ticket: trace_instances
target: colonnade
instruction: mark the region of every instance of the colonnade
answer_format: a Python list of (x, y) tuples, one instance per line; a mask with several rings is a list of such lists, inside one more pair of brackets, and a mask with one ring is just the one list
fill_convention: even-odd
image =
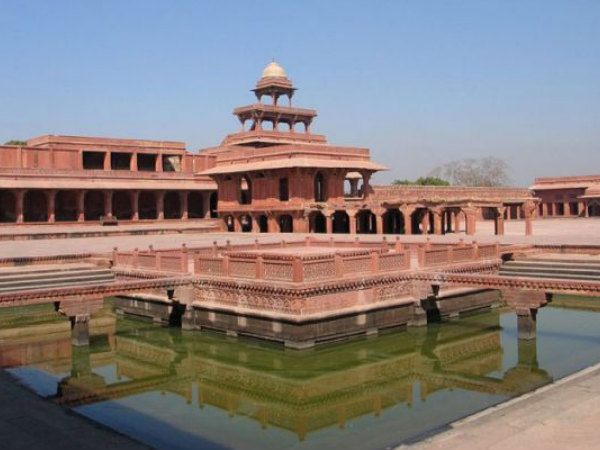
[(14, 190), (0, 190), (0, 222), (21, 224), (28, 223), (86, 222), (112, 218), (128, 221), (178, 219), (182, 220), (208, 218), (216, 214), (216, 193), (207, 191), (167, 190), (92, 190), (16, 189)]
[[(482, 217), (482, 207), (440, 207), (405, 206), (397, 208), (384, 207), (369, 209), (348, 209), (342, 210), (326, 209), (306, 212), (302, 211), (284, 212), (247, 212), (240, 214), (228, 214), (223, 216), (225, 227), (228, 231), (243, 232), (278, 232), (321, 233), (330, 234), (334, 233), (361, 234), (433, 234), (438, 235), (463, 231), (468, 235), (475, 235), (477, 219)], [(496, 235), (503, 235), (506, 207), (486, 207), (492, 211), (495, 226), (494, 230)], [(525, 234), (532, 234), (532, 207), (522, 209), (525, 221)]]

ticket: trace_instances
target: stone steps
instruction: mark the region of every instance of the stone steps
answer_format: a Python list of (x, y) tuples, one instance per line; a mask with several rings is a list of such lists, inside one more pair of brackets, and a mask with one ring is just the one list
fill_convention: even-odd
[(114, 275), (108, 268), (101, 268), (91, 265), (57, 265), (53, 266), (26, 266), (19, 268), (19, 271), (15, 270), (0, 270), (0, 293), (49, 289), (60, 287), (66, 287), (85, 286), (101, 284), (109, 284), (114, 282)]
[(591, 260), (575, 259), (533, 259), (529, 260), (508, 261), (502, 265), (499, 271), (499, 275), (504, 276), (517, 277), (540, 278), (571, 279), (575, 280), (600, 281), (600, 262), (596, 259)]

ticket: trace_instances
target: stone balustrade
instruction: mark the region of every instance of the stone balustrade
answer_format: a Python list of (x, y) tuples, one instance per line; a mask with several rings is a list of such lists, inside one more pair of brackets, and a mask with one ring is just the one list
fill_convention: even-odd
[(431, 246), (429, 242), (419, 245), (418, 252), (418, 262), (420, 267), (429, 267), (439, 265), (481, 260), (497, 259), (501, 258), (501, 249), (499, 243), (491, 244), (478, 244), (475, 240), (470, 244), (466, 244), (462, 241), (457, 245)]

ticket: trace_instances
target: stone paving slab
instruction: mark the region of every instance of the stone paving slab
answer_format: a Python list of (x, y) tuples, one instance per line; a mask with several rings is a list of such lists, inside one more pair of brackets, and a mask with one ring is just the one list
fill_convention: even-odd
[(597, 431), (600, 421), (600, 363), (535, 391), (468, 417), (450, 425), (450, 429), (415, 444), (398, 446), (397, 450), (566, 450), (591, 450), (600, 448), (600, 436)]
[(0, 376), (0, 409), (0, 436), (2, 436), (2, 449), (13, 450), (28, 449), (36, 449), (63, 450), (67, 449), (106, 450), (110, 449), (139, 450), (151, 448), (130, 438), (89, 420), (61, 406), (49, 403), (21, 386), (7, 372), (1, 371)]

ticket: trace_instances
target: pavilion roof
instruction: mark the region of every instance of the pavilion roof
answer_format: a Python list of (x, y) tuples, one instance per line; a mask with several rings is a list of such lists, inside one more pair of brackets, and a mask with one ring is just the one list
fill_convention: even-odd
[(226, 164), (219, 165), (200, 173), (203, 175), (211, 175), (266, 170), (301, 167), (310, 168), (328, 168), (356, 170), (366, 170), (373, 171), (388, 170), (387, 167), (373, 162), (369, 160), (347, 160), (325, 159), (307, 156), (300, 156), (298, 157), (284, 158), (262, 161)]

